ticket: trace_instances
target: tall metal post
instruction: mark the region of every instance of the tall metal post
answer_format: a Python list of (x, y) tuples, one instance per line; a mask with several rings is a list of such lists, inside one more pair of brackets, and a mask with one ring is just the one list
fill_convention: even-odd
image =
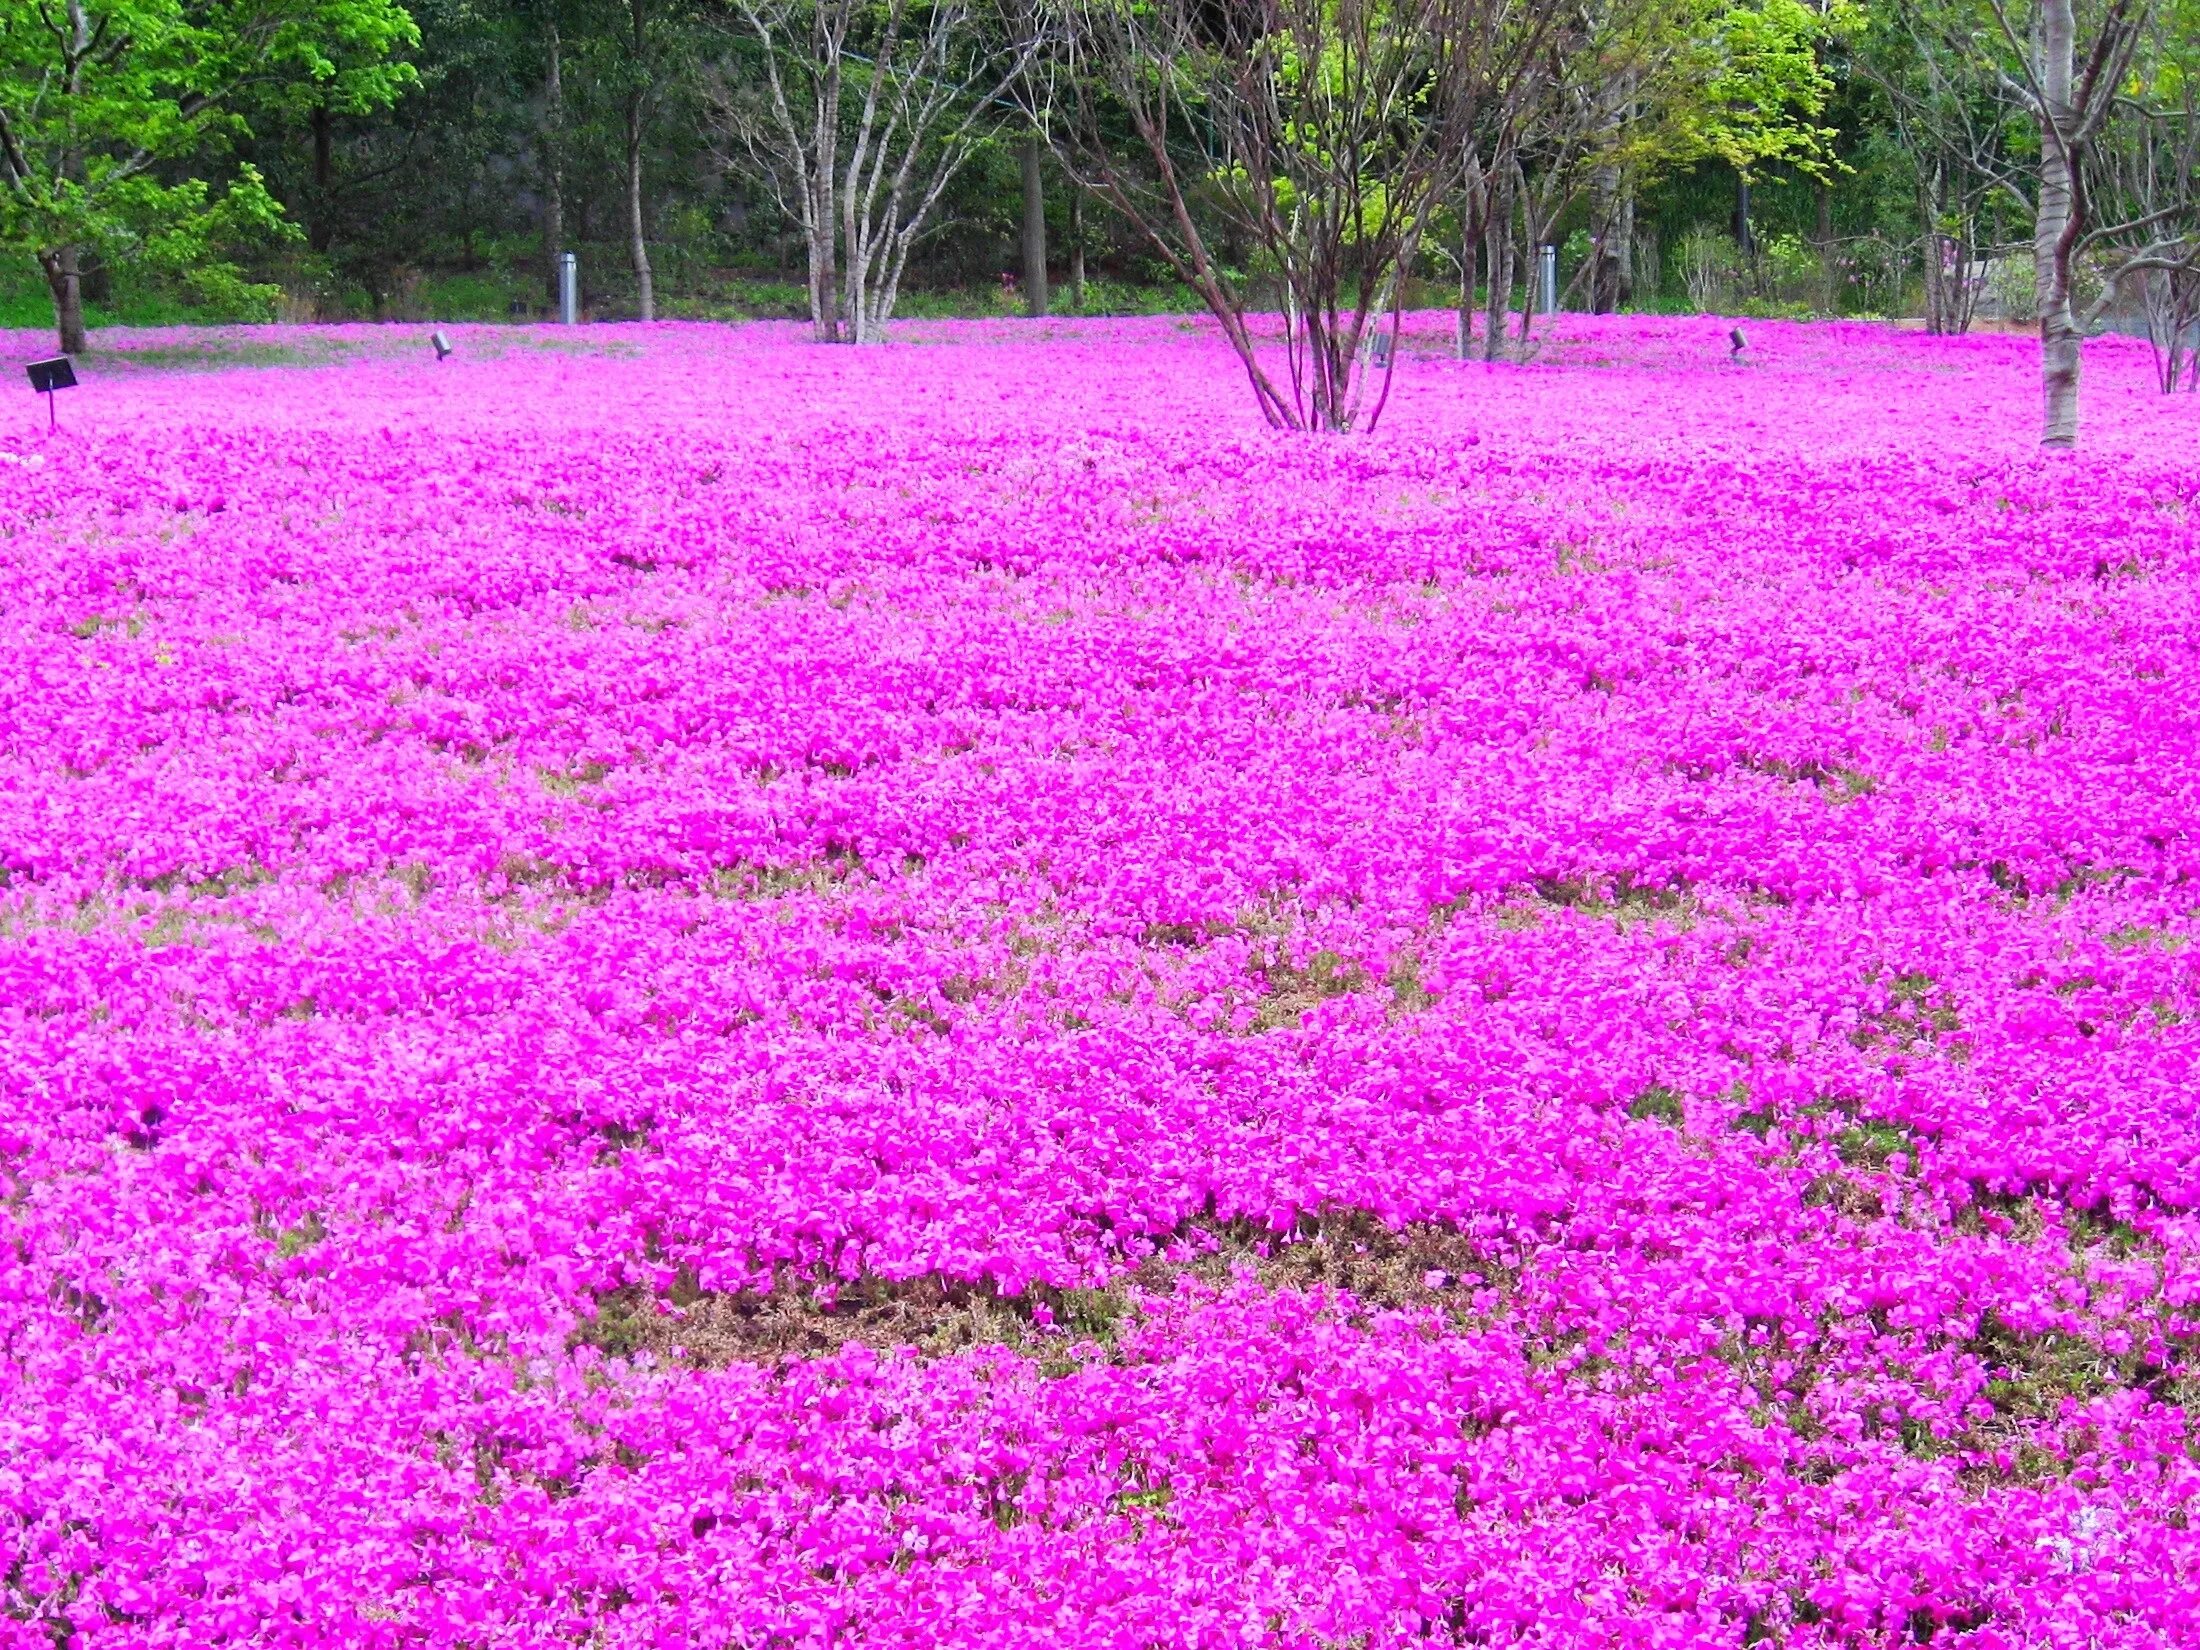
[(578, 274), (577, 255), (570, 251), (561, 253), (559, 263), (559, 307), (561, 324), (576, 325), (580, 318), (580, 294)]
[(1539, 247), (1538, 278), (1540, 311), (1545, 314), (1555, 313), (1557, 300), (1556, 257), (1557, 248), (1549, 243)]

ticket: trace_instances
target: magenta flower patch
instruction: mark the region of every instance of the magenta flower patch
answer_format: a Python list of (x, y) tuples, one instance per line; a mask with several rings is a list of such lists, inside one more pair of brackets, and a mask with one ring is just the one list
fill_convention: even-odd
[(909, 324), (882, 350), (825, 350), (784, 329), (453, 330), (453, 358), (376, 328), (140, 335), (89, 361), (57, 435), (25, 396), (0, 452), (0, 1646), (1034, 1646), (2183, 1645), (2200, 1610), (2193, 1405), (2200, 1398), (2199, 407), (2153, 392), (2142, 345), (2097, 345), (2081, 453), (2038, 455), (2034, 343), (1757, 323), (1738, 362), (1718, 321), (1567, 318), (1526, 368), (1453, 363), (1436, 315), (1410, 329), (1378, 436), (1280, 437), (1258, 427), (1230, 352), (1203, 323)]

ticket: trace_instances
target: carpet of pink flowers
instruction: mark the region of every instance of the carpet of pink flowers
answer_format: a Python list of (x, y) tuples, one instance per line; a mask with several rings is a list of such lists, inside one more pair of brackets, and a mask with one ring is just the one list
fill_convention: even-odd
[[(2158, 1646), (2200, 1628), (2200, 571), (2200, 402), (2156, 395), (2142, 349), (2107, 340), (2089, 354), (2085, 450), (2041, 458), (2031, 342), (1760, 324), (1737, 361), (1718, 322), (1569, 320), (1525, 367), (1452, 363), (1430, 317), (1372, 438), (1271, 435), (1211, 329), (1185, 322), (911, 325), (891, 348), (832, 352), (780, 328), (455, 332), (456, 356), (376, 330), (125, 338), (46, 416), (18, 387), (0, 439), (0, 1646), (1388, 1647), (1412, 1644)], [(828, 1327), (843, 1298), (977, 1300), (1020, 1327), (979, 1345), (870, 1337), (743, 1357), (691, 1353), (679, 1325), (796, 1297)], [(1452, 1256), (1381, 1292), (1321, 1280), (1391, 1252)]]

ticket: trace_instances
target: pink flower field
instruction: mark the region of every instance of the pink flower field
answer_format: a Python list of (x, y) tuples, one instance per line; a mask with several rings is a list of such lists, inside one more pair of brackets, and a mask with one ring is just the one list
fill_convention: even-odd
[(1419, 1645), (2175, 1646), (2200, 1629), (2200, 404), (2155, 394), (2143, 345), (2092, 345), (2081, 454), (2039, 456), (2035, 342), (1756, 322), (1735, 361), (1721, 321), (1568, 318), (1527, 367), (1458, 365), (1424, 317), (1372, 438), (1270, 435), (1217, 335), (1190, 321), (908, 324), (889, 348), (830, 351), (781, 328), (470, 329), (440, 366), (415, 329), (119, 334), (60, 402), (60, 433), (16, 381), (0, 450), (0, 1646), (1317, 1649)]

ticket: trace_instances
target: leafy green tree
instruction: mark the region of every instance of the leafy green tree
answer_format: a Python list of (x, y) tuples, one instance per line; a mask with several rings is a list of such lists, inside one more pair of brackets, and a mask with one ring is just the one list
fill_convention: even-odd
[[(1849, 23), (1849, 7), (1839, 0), (1817, 10), (1793, 0), (1579, 0), (1546, 13), (1547, 44), (1529, 62), (1506, 99), (1485, 99), (1483, 127), (1465, 169), (1460, 208), (1460, 349), (1469, 353), (1477, 257), (1485, 271), (1486, 311), (1482, 348), (1486, 359), (1501, 355), (1516, 271), (1532, 269), (1533, 248), (1550, 241), (1588, 183), (1592, 253), (1582, 269), (1595, 309), (1614, 308), (1630, 287), (1634, 192), (1657, 177), (1706, 162), (1724, 162), (1743, 182), (1774, 163), (1822, 176), (1834, 135), (1819, 122), (1832, 88), (1823, 49)], [(1525, 349), (1534, 305), (1525, 303), (1515, 347)]]
[(487, 247), (514, 246), (533, 226), (542, 203), (530, 162), (545, 145), (536, 95), (544, 74), (540, 21), (507, 0), (406, 0), (421, 40), (404, 51), (418, 78), (393, 105), (342, 97), (327, 82), (289, 81), (275, 105), (251, 108), (252, 137), (236, 153), (262, 171), (268, 189), (306, 232), (306, 256), (281, 256), (286, 284), (335, 315), (348, 312), (350, 295), (363, 291), (377, 314), (404, 300), (407, 283), (429, 268), (476, 269)]
[(407, 12), (390, 0), (0, 0), (0, 245), (35, 257), (52, 293), (60, 346), (71, 352), (87, 347), (79, 275), (85, 249), (179, 274), (202, 293), (232, 301), (250, 292), (234, 260), (235, 249), (253, 239), (286, 232), (286, 220), (255, 168), (241, 165), (222, 189), (186, 168), (249, 135), (248, 115), (311, 84), (352, 110), (388, 103), (412, 82), (414, 70), (390, 54), (418, 38)]
[(610, 146), (616, 150), (620, 185), (619, 224), (633, 276), (638, 319), (656, 319), (656, 273), (650, 257), (648, 174), (652, 157), (665, 151), (651, 130), (667, 100), (692, 78), (701, 41), (697, 9), (690, 0), (595, 0), (589, 5), (572, 5), (566, 7), (577, 16), (567, 38), (594, 96), (605, 103)]
[(1856, 12), (1840, 0), (1813, 7), (1796, 0), (1722, 0), (1705, 6), (1690, 27), (1698, 49), (1683, 56), (1690, 72), (1673, 98), (1661, 157), (1667, 164), (1715, 155), (1745, 175), (1779, 161), (1819, 170), (1829, 156), (1833, 133), (1817, 123), (1832, 92), (1832, 79), (1824, 59), (1825, 46), (1856, 24)]

